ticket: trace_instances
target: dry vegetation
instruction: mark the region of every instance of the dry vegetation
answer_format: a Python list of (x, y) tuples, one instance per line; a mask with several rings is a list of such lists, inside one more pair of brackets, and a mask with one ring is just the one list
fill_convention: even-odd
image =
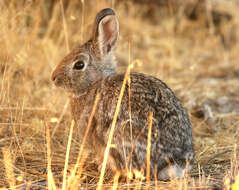
[[(178, 189), (230, 189), (239, 189), (239, 156), (238, 152), (239, 142), (239, 33), (239, 5), (237, 0), (174, 1), (158, 0), (150, 1), (120, 1), (114, 0), (92, 1), (53, 1), (43, 0), (39, 1), (29, 0), (0, 0), (0, 138), (0, 188), (17, 186), (25, 189), (30, 188), (30, 183), (38, 187), (34, 189), (40, 189), (40, 185), (44, 185), (51, 169), (57, 187), (61, 188), (63, 175), (69, 180), (70, 173), (64, 173), (65, 158), (71, 126), (71, 119), (67, 99), (67, 94), (60, 89), (56, 89), (50, 80), (51, 73), (54, 68), (69, 50), (87, 40), (90, 34), (90, 29), (96, 12), (105, 7), (114, 7), (120, 20), (120, 38), (116, 52), (119, 61), (120, 71), (124, 71), (129, 63), (137, 58), (143, 64), (134, 66), (135, 71), (147, 73), (158, 77), (168, 84), (182, 101), (190, 116), (192, 122), (195, 142), (196, 158), (195, 164), (190, 175), (182, 179), (166, 183), (158, 182), (152, 182), (150, 187), (139, 181), (134, 181), (118, 184), (119, 189), (139, 188)], [(78, 162), (80, 169), (76, 172), (75, 183), (86, 189), (95, 189), (100, 176), (90, 152), (88, 158), (84, 157)], [(75, 165), (81, 145), (77, 141), (77, 135), (73, 132), (68, 164), (68, 171), (72, 171)], [(105, 187), (116, 189), (117, 176), (113, 177), (108, 170), (104, 177)], [(46, 165), (51, 160), (51, 165)]]

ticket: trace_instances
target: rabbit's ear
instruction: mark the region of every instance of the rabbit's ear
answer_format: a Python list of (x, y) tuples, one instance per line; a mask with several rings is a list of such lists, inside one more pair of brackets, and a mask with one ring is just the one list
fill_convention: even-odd
[(119, 25), (118, 20), (113, 10), (109, 8), (105, 9), (104, 9), (97, 14), (95, 21), (93, 33), (93, 42), (95, 46), (94, 47), (98, 49), (101, 54), (101, 55), (105, 55), (109, 53), (114, 47), (116, 44), (119, 34)]

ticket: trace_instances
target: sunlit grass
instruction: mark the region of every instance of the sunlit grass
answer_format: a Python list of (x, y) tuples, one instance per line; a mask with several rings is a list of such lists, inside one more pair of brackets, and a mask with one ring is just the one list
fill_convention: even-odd
[[(211, 188), (214, 183), (226, 189), (237, 190), (239, 182), (238, 159), (238, 141), (239, 137), (237, 100), (238, 96), (238, 61), (239, 57), (238, 32), (238, 5), (236, 0), (228, 1), (218, 1), (216, 5), (210, 4), (208, 9), (196, 21), (185, 18), (183, 11), (186, 5), (182, 4), (179, 12), (173, 12), (173, 5), (169, 5), (171, 13), (167, 14), (168, 7), (163, 7), (159, 11), (153, 6), (137, 4), (132, 1), (123, 2), (106, 0), (100, 1), (67, 1), (61, 0), (52, 7), (45, 3), (49, 1), (11, 1), (2, 0), (0, 4), (0, 139), (0, 146), (2, 150), (0, 166), (0, 188), (28, 188), (41, 182), (48, 181), (48, 189), (76, 189), (80, 186), (90, 189), (96, 189), (97, 185), (114, 189), (146, 189), (186, 189)], [(195, 140), (196, 160), (193, 168), (190, 174), (181, 179), (168, 182), (150, 181), (148, 169), (144, 180), (140, 171), (133, 171), (129, 168), (127, 182), (120, 182), (120, 171), (109, 175), (105, 170), (108, 152), (111, 147), (110, 135), (104, 161), (101, 173), (96, 169), (92, 153), (86, 149), (86, 141), (88, 133), (99, 97), (96, 97), (85, 135), (80, 145), (77, 140), (76, 127), (71, 126), (71, 118), (66, 94), (61, 90), (54, 87), (50, 80), (51, 72), (63, 57), (74, 47), (87, 40), (91, 33), (91, 26), (96, 12), (105, 7), (114, 6), (120, 21), (120, 38), (116, 53), (121, 71), (126, 71), (126, 64), (133, 62), (135, 66), (130, 70), (151, 74), (165, 81), (182, 101), (191, 118)], [(229, 21), (223, 20), (219, 26), (212, 22), (211, 7), (217, 11), (231, 14), (233, 19)], [(197, 106), (202, 106), (205, 115), (201, 118), (195, 117), (194, 113)], [(147, 150), (147, 169), (150, 165), (149, 158), (151, 153)], [(148, 133), (148, 150), (150, 146), (150, 133)], [(210, 107), (209, 111), (203, 107), (206, 103)], [(112, 136), (114, 123), (112, 123)], [(132, 179), (133, 173), (136, 179)], [(211, 118), (211, 111), (214, 118)]]
[(6, 175), (9, 186), (11, 189), (15, 189), (15, 185), (16, 185), (14, 173), (13, 168), (13, 164), (10, 151), (8, 148), (4, 148), (2, 152), (3, 154), (4, 163), (5, 167)]

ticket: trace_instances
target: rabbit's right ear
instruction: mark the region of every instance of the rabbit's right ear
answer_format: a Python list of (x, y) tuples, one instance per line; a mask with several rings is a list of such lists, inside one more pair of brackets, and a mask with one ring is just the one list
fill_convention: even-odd
[(97, 15), (95, 20), (93, 32), (93, 38), (94, 48), (97, 48), (97, 52), (101, 52), (99, 53), (103, 56), (107, 54), (115, 47), (119, 34), (119, 25), (118, 20), (113, 10), (109, 8), (107, 8), (102, 10), (97, 14)]

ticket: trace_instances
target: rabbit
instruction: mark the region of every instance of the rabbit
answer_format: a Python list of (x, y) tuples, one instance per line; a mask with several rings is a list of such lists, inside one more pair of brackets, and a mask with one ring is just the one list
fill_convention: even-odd
[[(194, 154), (192, 130), (191, 124), (188, 116), (181, 103), (170, 88), (163, 82), (157, 78), (142, 73), (130, 72), (130, 83), (126, 84), (112, 140), (113, 145), (110, 149), (107, 165), (107, 167), (113, 171), (125, 171), (125, 169), (130, 168), (146, 173), (146, 161), (149, 112), (153, 112), (151, 144), (150, 169), (150, 177), (154, 179), (156, 174), (158, 180), (167, 181), (176, 178), (180, 178), (184, 176), (186, 172), (190, 170), (194, 160)], [(100, 94), (100, 96), (87, 138), (87, 145), (95, 155), (96, 159), (100, 164), (104, 158), (104, 152), (107, 142), (119, 95), (125, 75), (124, 73), (117, 73), (117, 62), (115, 58), (114, 51), (119, 35), (119, 23), (115, 13), (111, 8), (107, 8), (100, 11), (96, 16), (93, 27), (92, 37), (84, 44), (75, 49), (65, 57), (55, 69), (52, 74), (52, 80), (56, 86), (64, 88), (69, 94), (72, 116), (80, 133), (79, 136), (84, 136), (89, 119), (95, 100), (97, 94)]]

